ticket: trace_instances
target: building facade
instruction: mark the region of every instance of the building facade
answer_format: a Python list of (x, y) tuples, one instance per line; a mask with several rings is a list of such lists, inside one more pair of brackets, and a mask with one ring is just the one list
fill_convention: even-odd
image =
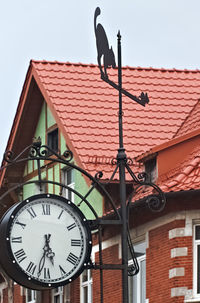
[[(150, 103), (144, 108), (124, 97), (124, 143), (128, 157), (132, 159), (131, 169), (137, 174), (145, 170), (149, 179), (157, 184), (166, 195), (166, 207), (160, 212), (152, 212), (148, 204), (148, 200), (152, 193), (147, 186), (137, 189), (133, 196), (134, 182), (127, 172), (126, 179), (127, 201), (130, 200), (129, 221), (130, 234), (140, 270), (136, 276), (129, 276), (129, 303), (200, 302), (200, 211), (199, 207), (200, 187), (199, 167), (200, 159), (199, 151), (200, 121), (199, 101), (200, 71), (195, 71), (133, 68), (125, 67), (123, 71), (123, 84), (127, 90), (136, 95), (143, 91), (149, 94)], [(13, 154), (17, 155), (34, 141), (39, 140), (61, 156), (67, 149), (74, 153), (72, 163), (94, 176), (102, 170), (103, 174), (100, 182), (113, 198), (116, 208), (120, 208), (118, 175), (109, 181), (115, 168), (113, 159), (116, 158), (118, 147), (118, 100), (117, 93), (100, 79), (98, 67), (94, 65), (89, 65), (39, 61), (31, 61), (26, 77), (7, 147), (7, 151), (12, 150)], [(44, 159), (41, 163), (41, 178), (38, 182), (38, 164), (36, 160), (21, 161), (19, 165), (10, 165), (1, 170), (0, 183), (1, 207), (1, 217), (11, 205), (38, 193), (51, 193), (63, 196), (78, 205), (88, 220), (93, 219), (93, 214), (76, 193), (87, 194), (92, 183), (81, 172), (67, 165)], [(0, 283), (0, 303), (8, 303), (99, 303), (103, 295), (103, 302), (122, 302), (121, 270), (103, 270), (103, 285), (101, 289), (101, 278), (99, 269), (86, 269), (76, 280), (69, 284), (49, 291), (37, 291), (18, 285), (2, 272)], [(121, 241), (120, 228), (115, 226), (103, 226), (102, 231), (102, 260), (100, 260), (98, 232), (94, 229), (92, 233), (93, 241), (91, 260), (92, 264), (121, 264)], [(88, 198), (99, 217), (114, 219), (114, 214), (103, 192), (94, 188)], [(108, 72), (112, 80), (116, 81), (117, 73), (114, 69)], [(134, 263), (130, 256), (129, 267)], [(51, 158), (56, 158), (52, 152)], [(3, 160), (2, 167), (6, 164)], [(65, 184), (66, 188), (59, 184)]]

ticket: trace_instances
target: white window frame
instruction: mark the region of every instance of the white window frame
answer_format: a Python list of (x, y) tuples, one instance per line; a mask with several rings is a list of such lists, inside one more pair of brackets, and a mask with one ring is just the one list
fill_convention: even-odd
[[(26, 289), (26, 303), (36, 303), (36, 290)], [(28, 301), (28, 292), (30, 292), (31, 296), (31, 301)]]
[[(75, 185), (75, 183), (73, 179), (74, 179), (74, 172), (73, 168), (68, 168), (70, 169), (63, 169), (62, 174), (62, 181), (64, 185), (66, 185), (71, 188), (74, 189)], [(63, 188), (63, 195), (65, 198), (69, 198), (68, 194), (68, 190), (67, 188)], [(70, 183), (68, 183), (67, 177), (67, 173), (70, 172), (71, 172), (72, 176), (71, 175), (72, 182)], [(74, 202), (74, 192), (71, 192), (71, 202), (75, 203)]]
[[(142, 300), (141, 295), (142, 284), (141, 267), (142, 262), (145, 261), (145, 266), (146, 264), (146, 250), (145, 253), (137, 258), (138, 263), (139, 267), (139, 273), (133, 277), (135, 278), (137, 282), (136, 291), (136, 302), (133, 303), (142, 303), (147, 302), (147, 300), (145, 297), (144, 302), (140, 301)], [(130, 267), (133, 263), (133, 260), (129, 260), (128, 264)], [(145, 278), (146, 276), (146, 266), (145, 268)], [(137, 254), (137, 248), (134, 247), (136, 251)], [(145, 282), (145, 289), (146, 287), (146, 280)], [(130, 283), (129, 282), (129, 287), (131, 287)], [(146, 288), (145, 290), (145, 296), (146, 294)], [(130, 303), (132, 303), (131, 300)]]
[[(196, 226), (199, 226), (200, 228), (200, 222), (199, 224), (195, 224), (193, 227), (193, 289), (194, 297), (199, 299), (200, 301), (200, 291), (198, 294), (197, 289), (197, 285), (198, 281), (197, 278), (197, 274), (198, 268), (197, 270), (198, 263), (198, 259), (197, 261), (198, 255), (198, 246), (200, 246), (200, 239), (198, 240), (194, 239), (196, 238)], [(200, 263), (200, 260), (199, 261)], [(200, 277), (199, 278), (200, 280)]]
[(56, 288), (52, 290), (52, 303), (54, 303), (54, 300), (57, 295), (59, 298), (59, 302), (57, 303), (63, 303), (63, 286)]
[[(92, 290), (93, 282), (92, 275), (92, 271), (93, 270), (89, 269), (84, 270), (87, 271), (87, 280), (85, 281), (83, 281), (83, 273), (80, 277), (80, 303), (92, 303), (93, 302), (92, 295)], [(87, 288), (87, 292), (88, 300), (87, 302), (84, 301), (84, 289)]]

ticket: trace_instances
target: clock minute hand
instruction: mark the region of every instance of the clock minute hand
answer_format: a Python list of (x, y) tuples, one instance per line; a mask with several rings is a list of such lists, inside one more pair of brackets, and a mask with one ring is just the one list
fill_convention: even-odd
[(44, 266), (45, 262), (46, 251), (44, 251), (39, 263), (38, 277), (39, 276), (40, 276)]
[(55, 255), (54, 251), (53, 253), (52, 250), (49, 245), (51, 234), (47, 234), (49, 235), (45, 235), (46, 241), (46, 246), (47, 248), (46, 255), (50, 260), (52, 264), (53, 266), (54, 264), (54, 259), (53, 259)]
[(45, 239), (45, 244), (43, 248), (43, 254), (40, 260), (39, 265), (38, 276), (40, 276), (43, 269), (45, 263), (45, 259), (47, 252), (49, 249), (49, 243), (51, 234), (50, 236), (50, 234), (46, 235), (47, 234), (44, 235)]

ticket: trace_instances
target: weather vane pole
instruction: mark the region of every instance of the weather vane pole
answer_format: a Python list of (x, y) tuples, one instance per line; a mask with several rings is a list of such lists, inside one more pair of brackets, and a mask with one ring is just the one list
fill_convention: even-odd
[(119, 31), (117, 36), (118, 38), (118, 78), (119, 96), (119, 147), (122, 148), (123, 148), (123, 123), (122, 119), (123, 115), (122, 106), (122, 78), (121, 61), (121, 38), (120, 31)]

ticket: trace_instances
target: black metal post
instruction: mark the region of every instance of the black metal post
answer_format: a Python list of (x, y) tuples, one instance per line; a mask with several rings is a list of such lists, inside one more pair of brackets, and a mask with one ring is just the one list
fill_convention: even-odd
[(122, 264), (123, 266), (122, 273), (122, 303), (128, 303), (128, 255), (127, 232), (127, 217), (126, 198), (126, 194), (125, 171), (125, 165), (127, 158), (123, 144), (123, 125), (122, 118), (123, 120), (122, 99), (122, 82), (121, 47), (121, 36), (119, 31), (118, 34), (118, 74), (119, 96), (119, 147), (117, 156), (117, 160), (119, 164), (119, 168), (120, 190), (121, 213), (122, 222), (121, 239)]

